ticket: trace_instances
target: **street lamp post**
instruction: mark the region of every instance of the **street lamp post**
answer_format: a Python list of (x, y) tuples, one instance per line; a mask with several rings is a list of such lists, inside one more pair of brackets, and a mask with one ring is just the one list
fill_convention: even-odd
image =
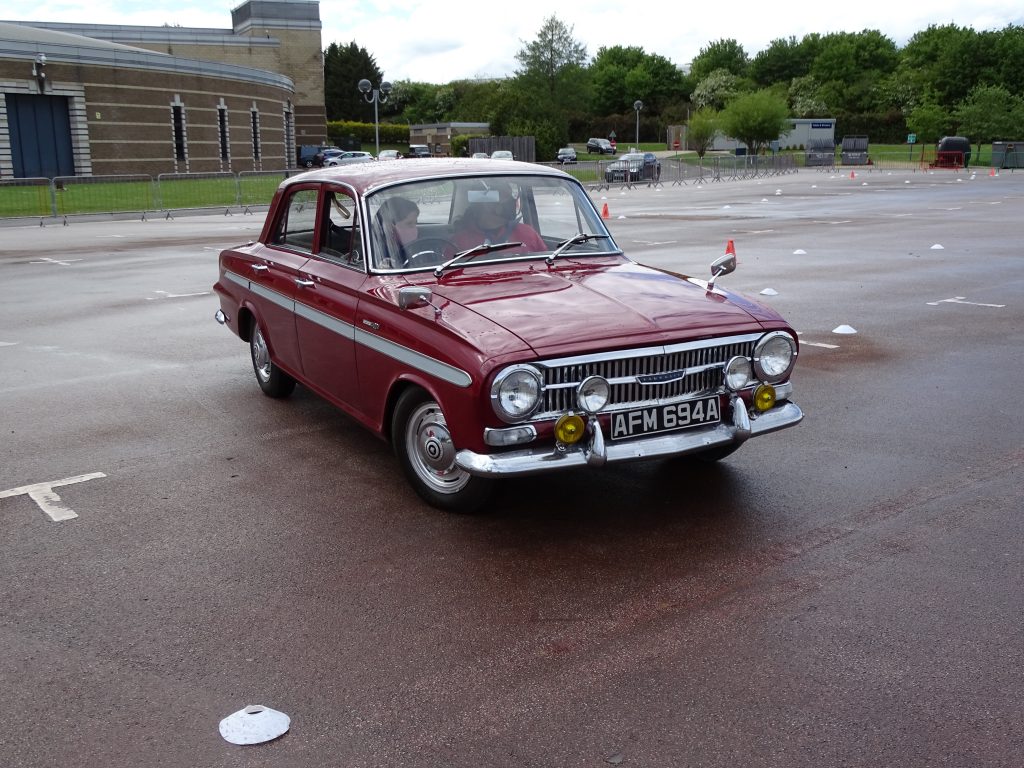
[(639, 115), (644, 106), (642, 100), (636, 100), (633, 105), (633, 107), (636, 112), (636, 139), (637, 149), (639, 149)]
[(376, 156), (380, 154), (378, 103), (385, 103), (392, 87), (390, 83), (386, 81), (381, 82), (379, 88), (374, 88), (368, 79), (361, 79), (358, 84), (358, 88), (367, 102), (374, 104), (374, 114), (376, 149)]

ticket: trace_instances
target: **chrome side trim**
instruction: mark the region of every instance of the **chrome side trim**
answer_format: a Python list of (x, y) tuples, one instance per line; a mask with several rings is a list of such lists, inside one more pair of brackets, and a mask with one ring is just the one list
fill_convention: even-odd
[(346, 339), (378, 352), (419, 371), (459, 387), (466, 388), (472, 384), (472, 378), (469, 373), (441, 361), (368, 332), (300, 302), (288, 299), (277, 292), (230, 272), (225, 272), (225, 277), (261, 297), (333, 332)]
[(352, 325), (299, 302), (295, 302), (295, 313), (299, 316), (304, 318), (350, 341), (355, 338), (355, 329)]
[(418, 352), (365, 331), (359, 328), (355, 328), (355, 342), (376, 351), (404, 364), (459, 387), (469, 387), (472, 382), (472, 378), (467, 372)]
[[(595, 463), (594, 455), (600, 456), (599, 446), (587, 446), (561, 454), (550, 447), (544, 447), (492, 454), (481, 454), (463, 449), (456, 454), (456, 464), (465, 471), (475, 476), (496, 477), (512, 477), (586, 466)], [(734, 413), (734, 424), (720, 423), (710, 427), (654, 436), (633, 441), (604, 443), (604, 463), (640, 460), (690, 454), (717, 447), (730, 445), (742, 437), (742, 418)], [(803, 419), (803, 411), (793, 403), (787, 403), (749, 420), (749, 437), (755, 437), (796, 425)]]

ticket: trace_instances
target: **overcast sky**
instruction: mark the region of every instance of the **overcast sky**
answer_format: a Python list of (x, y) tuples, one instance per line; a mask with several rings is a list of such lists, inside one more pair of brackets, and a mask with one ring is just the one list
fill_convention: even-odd
[[(722, 5), (694, 2), (674, 4), (679, 10), (660, 13), (648, 12), (667, 5), (658, 1), (635, 6), (621, 0), (584, 0), (554, 12), (592, 57), (602, 46), (639, 46), (684, 68), (709, 42), (735, 38), (751, 58), (775, 39), (808, 34), (877, 29), (902, 47), (913, 34), (932, 25), (954, 24), (979, 31), (1000, 29), (1010, 24), (1024, 25), (1024, 4), (1017, 0), (865, 0), (858, 2), (824, 2), (820, 0), (784, 0), (775, 3), (738, 0)], [(513, 74), (517, 66), (515, 56), (525, 43), (534, 40), (555, 5), (548, 0), (451, 0), (444, 2), (412, 4), (407, 0), (320, 1), (323, 47), (335, 42), (342, 46), (354, 41), (373, 56), (386, 79), (446, 83), (456, 79), (501, 77)], [(0, 20), (60, 21), (82, 23), (231, 28), (231, 9), (241, 4), (239, 0), (222, 3), (194, 0), (41, 0), (31, 3), (20, 0), (0, 0)]]

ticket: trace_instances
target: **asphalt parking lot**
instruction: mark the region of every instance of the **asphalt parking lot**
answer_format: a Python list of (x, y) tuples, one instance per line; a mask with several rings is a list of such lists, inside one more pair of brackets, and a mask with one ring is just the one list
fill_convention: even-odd
[[(508, 481), (487, 515), (461, 518), (429, 509), (404, 485), (389, 447), (301, 387), (287, 402), (261, 396), (245, 345), (213, 321), (217, 252), (259, 235), (261, 213), (138, 219), (4, 222), (0, 227), (0, 522), (0, 765), (11, 768), (54, 766), (645, 766), (1019, 766), (1024, 749), (1022, 444), (1016, 393), (1024, 344), (1024, 259), (1020, 258), (1024, 174), (875, 172), (845, 170), (711, 184), (594, 190), (618, 243), (638, 262), (701, 276), (732, 239), (741, 264), (723, 283), (777, 307), (801, 334), (794, 398), (807, 414), (801, 426), (753, 441), (718, 466), (666, 461)], [(292, 718), (287, 735), (258, 747), (229, 745), (218, 733), (219, 720), (251, 703), (275, 708)]]

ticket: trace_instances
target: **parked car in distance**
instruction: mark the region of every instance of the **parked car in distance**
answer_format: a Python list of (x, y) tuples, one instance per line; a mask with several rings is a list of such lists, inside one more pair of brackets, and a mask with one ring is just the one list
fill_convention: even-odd
[(490, 156), (485, 152), (476, 152), (471, 155), (471, 159), (489, 159)]
[(411, 158), (428, 157), (433, 157), (430, 149), (427, 145), (419, 144), (411, 144), (407, 156)]
[(654, 153), (649, 152), (641, 153), (635, 152), (625, 154), (619, 159), (609, 164), (605, 170), (605, 179), (607, 183), (638, 181), (660, 181), (661, 163)]
[(616, 154), (616, 148), (608, 139), (598, 138), (590, 138), (587, 142), (587, 153), (612, 154)]
[(374, 157), (370, 152), (347, 150), (345, 151), (339, 150), (329, 151), (324, 153), (322, 164), (325, 167), (332, 167), (352, 163), (358, 163), (374, 161)]
[(573, 163), (577, 162), (577, 154), (575, 149), (571, 147), (562, 147), (557, 152), (556, 158), (558, 162), (563, 164), (568, 163)]
[(300, 145), (297, 160), (299, 166), (303, 167), (310, 168), (319, 163), (318, 156), (325, 150), (331, 148), (324, 145)]
[[(414, 490), (432, 506), (460, 513), (481, 510), (494, 483), (504, 478), (587, 467), (596, 472), (613, 463), (687, 455), (717, 462), (751, 439), (798, 424), (804, 415), (793, 401), (791, 379), (800, 345), (795, 330), (773, 309), (718, 285), (737, 265), (733, 248), (711, 262), (709, 280), (640, 265), (621, 250), (581, 182), (555, 167), (496, 160), (485, 163), (465, 158), (355, 164), (309, 171), (284, 180), (275, 193), (258, 240), (221, 251), (215, 319), (248, 344), (256, 382), (266, 396), (283, 399), (300, 383), (391, 444), (402, 471)], [(262, 441), (255, 421), (238, 422), (239, 440)], [(303, 460), (282, 443), (275, 459), (283, 468)], [(728, 483), (731, 473), (711, 473), (707, 482)], [(504, 241), (492, 242), (487, 233), (500, 226)], [(339, 454), (338, 472), (353, 459)], [(335, 449), (326, 438), (321, 450)]]
[(512, 152), (508, 150), (495, 150), (490, 154), (490, 159), (497, 160), (515, 160)]
[(392, 149), (386, 149), (380, 151), (377, 157), (378, 160), (391, 160), (403, 158), (402, 157), (401, 153), (396, 150)]

